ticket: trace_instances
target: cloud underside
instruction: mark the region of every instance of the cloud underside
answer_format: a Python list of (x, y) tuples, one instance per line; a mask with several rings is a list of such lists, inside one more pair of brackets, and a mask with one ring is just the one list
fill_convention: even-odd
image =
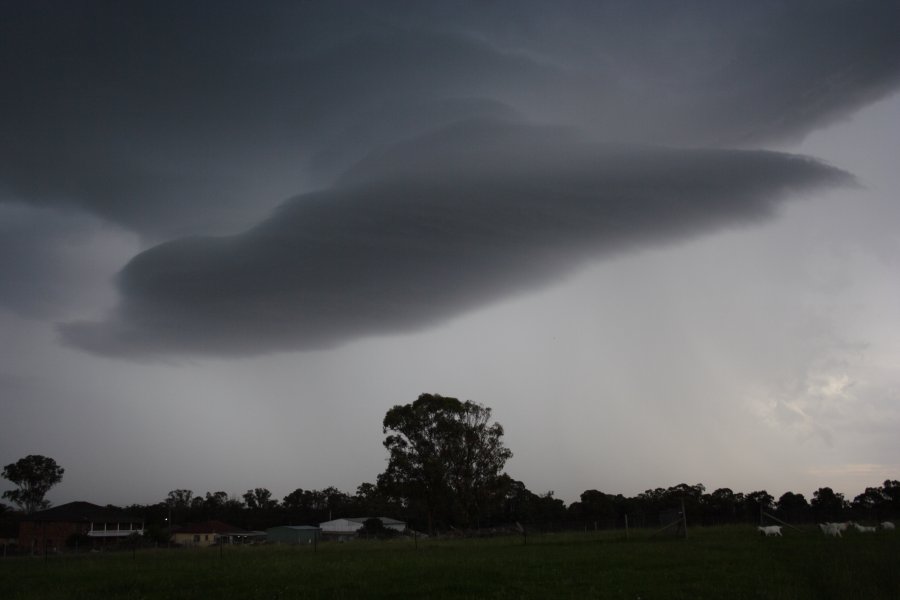
[(0, 20), (0, 49), (11, 58), (0, 66), (5, 93), (0, 120), (0, 186), (23, 203), (80, 208), (159, 241), (189, 234), (235, 233), (257, 221), (284, 198), (325, 185), (365, 154), (460, 119), (515, 114), (540, 122), (562, 123), (590, 132), (597, 139), (682, 146), (754, 147), (803, 135), (891, 92), (900, 82), (900, 4), (893, 1), (699, 1), (683, 7), (669, 2), (590, 1), (531, 2), (507, 0), (489, 3), (386, 2), (262, 3), (259, 7), (230, 1), (214, 12), (205, 2), (132, 2), (98, 7), (58, 0), (9, 6)]
[(762, 151), (684, 150), (638, 146), (612, 146), (587, 142), (561, 130), (495, 120), (462, 123), (400, 145), (362, 161), (331, 188), (295, 197), (278, 208), (266, 221), (236, 236), (186, 238), (159, 245), (135, 257), (119, 275), (120, 306), (103, 321), (64, 324), (61, 334), (68, 343), (99, 354), (143, 356), (162, 354), (246, 355), (276, 351), (322, 349), (364, 336), (405, 332), (435, 324), (474, 308), (562, 277), (589, 260), (768, 218), (784, 198), (822, 186), (850, 182), (849, 175), (808, 158)]

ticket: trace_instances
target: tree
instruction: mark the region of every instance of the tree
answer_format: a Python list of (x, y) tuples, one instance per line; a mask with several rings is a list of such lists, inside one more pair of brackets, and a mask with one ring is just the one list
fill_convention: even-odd
[(328, 520), (338, 518), (345, 509), (350, 505), (351, 497), (345, 493), (330, 485), (321, 492), (324, 497), (325, 503), (325, 508), (328, 512)]
[(272, 525), (276, 517), (275, 512), (279, 504), (277, 499), (272, 498), (271, 492), (266, 488), (259, 487), (247, 491), (243, 496), (244, 501), (248, 509), (244, 516), (244, 526), (250, 529), (263, 529)]
[(206, 492), (205, 497), (203, 500), (203, 504), (204, 508), (208, 513), (216, 515), (225, 507), (229, 499), (227, 493), (223, 491), (217, 491), (213, 493)]
[(848, 505), (842, 493), (836, 493), (829, 487), (824, 487), (817, 490), (813, 493), (813, 498), (810, 502), (810, 506), (814, 515), (819, 522), (832, 521), (837, 521), (843, 518), (843, 514)]
[(5, 491), (1, 496), (17, 504), (24, 512), (29, 513), (49, 507), (51, 503), (43, 498), (51, 488), (62, 480), (64, 469), (57, 464), (54, 459), (39, 455), (30, 455), (4, 467), (2, 473), (2, 477), (17, 485), (18, 489)]
[(881, 488), (867, 487), (863, 493), (856, 496), (852, 503), (852, 507), (857, 518), (870, 518), (879, 519), (880, 515), (886, 512), (884, 508), (888, 499)]
[(571, 511), (574, 513), (581, 513), (577, 516), (587, 521), (610, 521), (615, 522), (617, 515), (613, 497), (597, 490), (585, 490), (580, 496), (580, 502), (573, 503), (573, 505), (579, 505), (578, 509)]
[(798, 494), (788, 491), (781, 496), (777, 503), (777, 509), (786, 520), (797, 522), (807, 520), (810, 507), (803, 494)]
[(503, 428), (499, 423), (490, 423), (491, 409), (474, 402), (423, 393), (414, 403), (394, 407), (387, 412), (383, 422), (383, 433), (388, 434), (383, 443), (389, 454), (388, 467), (379, 478), (379, 486), (402, 498), (409, 505), (418, 505), (424, 509), (429, 531), (433, 533), (435, 517), (466, 526), (475, 523), (498, 490), (502, 469), (513, 453), (502, 444)]
[(276, 508), (279, 505), (277, 499), (273, 499), (270, 491), (265, 488), (255, 488), (246, 492), (243, 496), (244, 501), (248, 508), (252, 510), (268, 510)]
[(385, 527), (380, 518), (375, 518), (374, 517), (365, 520), (362, 527), (357, 531), (358, 535), (367, 538), (387, 539), (398, 536), (399, 532), (393, 529)]
[(701, 483), (693, 485), (689, 485), (685, 483), (681, 483), (667, 489), (665, 495), (668, 503), (672, 506), (676, 506), (682, 502), (686, 512), (692, 519), (696, 519), (700, 517), (702, 499), (706, 490), (705, 486)]
[(774, 497), (765, 490), (758, 490), (746, 494), (743, 499), (743, 506), (745, 518), (750, 521), (755, 521), (760, 520), (762, 516), (762, 512), (774, 512)]
[(900, 481), (896, 480), (885, 480), (882, 487), (882, 492), (886, 500), (885, 508), (889, 515), (900, 515)]
[(353, 510), (359, 514), (367, 514), (385, 516), (394, 516), (387, 513), (392, 512), (389, 499), (376, 485), (368, 482), (364, 482), (358, 486), (355, 494), (351, 500)]
[(168, 515), (167, 519), (170, 527), (176, 523), (184, 522), (188, 518), (194, 495), (193, 491), (185, 489), (178, 489), (169, 491), (164, 502), (168, 509)]
[(701, 499), (705, 514), (709, 520), (714, 523), (719, 523), (734, 522), (740, 500), (730, 488), (719, 488), (708, 494), (704, 494)]
[(566, 509), (564, 501), (554, 497), (554, 490), (549, 490), (543, 494), (534, 495), (534, 502), (535, 516), (537, 521), (544, 524), (544, 526), (550, 529), (554, 528), (554, 523), (558, 525), (565, 520), (566, 514)]
[(165, 502), (168, 506), (174, 510), (187, 510), (191, 505), (193, 497), (193, 493), (191, 490), (183, 489), (178, 489), (169, 491)]
[(301, 488), (298, 488), (284, 497), (282, 502), (282, 506), (289, 511), (304, 511), (309, 509), (309, 492), (305, 491)]

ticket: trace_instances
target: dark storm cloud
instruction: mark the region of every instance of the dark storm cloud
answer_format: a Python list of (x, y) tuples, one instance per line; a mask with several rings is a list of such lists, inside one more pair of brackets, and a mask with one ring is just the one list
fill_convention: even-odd
[(556, 100), (567, 99), (566, 106), (556, 106), (561, 117), (566, 112), (607, 139), (685, 144), (746, 145), (799, 137), (889, 93), (900, 83), (900, 40), (895, 25), (900, 19), (900, 3), (890, 0), (859, 2), (844, 0), (762, 0), (758, 2), (697, 0), (687, 2), (562, 0), (549, 7), (543, 2), (466, 2), (479, 10), (458, 10), (456, 5), (422, 5), (404, 18), (412, 24), (445, 23), (445, 28), (468, 31), (504, 51), (516, 52), (559, 67), (570, 75), (571, 90), (561, 90)]
[(626, 1), (497, 2), (82, 2), (32, 0), (4, 3), (0, 23), (0, 104), (0, 184), (24, 202), (76, 206), (159, 240), (194, 233), (237, 232), (261, 218), (284, 197), (328, 185), (334, 176), (369, 152), (464, 118), (518, 114), (533, 120), (569, 124), (604, 140), (695, 146), (749, 145), (801, 135), (895, 89), (900, 73), (900, 3), (893, 1), (630, 2)]
[[(236, 11), (213, 12), (211, 25), (203, 12), (153, 4), (139, 9), (112, 5), (100, 10), (62, 3), (49, 9), (22, 8), (24, 15), (5, 21), (3, 54), (16, 58), (4, 64), (4, 109), (0, 115), (6, 136), (0, 142), (0, 182), (17, 197), (35, 203), (76, 205), (153, 237), (234, 229), (249, 224), (286, 196), (320, 184), (370, 150), (459, 118), (512, 112), (491, 94), (496, 83), (514, 93), (536, 86), (559, 87), (557, 74), (524, 58), (507, 56), (457, 34), (398, 30), (371, 22), (365, 27), (330, 19), (328, 7), (294, 17), (306, 25), (293, 32), (270, 13), (261, 24), (259, 15), (247, 25)], [(336, 27), (329, 44), (304, 39), (310, 18)]]
[(328, 347), (359, 336), (411, 330), (447, 319), (475, 307), (562, 276), (592, 257), (769, 217), (785, 194), (849, 180), (846, 174), (806, 158), (760, 151), (680, 150), (635, 146), (611, 146), (587, 142), (560, 129), (481, 119), (456, 125), (402, 144), (362, 161), (329, 190), (299, 196), (279, 207), (270, 218), (239, 236), (193, 237), (162, 244), (135, 257), (118, 276), (122, 304), (106, 322), (69, 324), (62, 329), (68, 342), (89, 350), (116, 355), (172, 353), (239, 354)]

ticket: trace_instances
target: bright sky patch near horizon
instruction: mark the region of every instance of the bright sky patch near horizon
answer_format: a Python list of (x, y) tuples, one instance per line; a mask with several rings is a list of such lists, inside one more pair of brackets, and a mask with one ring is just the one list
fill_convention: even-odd
[(699, 2), (679, 8), (665, 2), (455, 3), (264, 3), (251, 10), (238, 3), (106, 3), (24, 2), (5, 4), (0, 32), (3, 80), (0, 155), (0, 464), (34, 453), (53, 457), (67, 472), (50, 499), (120, 504), (157, 502), (175, 488), (240, 493), (265, 486), (279, 498), (294, 490), (334, 486), (349, 493), (384, 470), (381, 421), (387, 409), (430, 391), (491, 406), (514, 456), (506, 470), (537, 493), (551, 490), (569, 503), (587, 488), (628, 495), (680, 483), (807, 495), (825, 485), (851, 497), (900, 474), (899, 236), (900, 42), (896, 2), (834, 2)]

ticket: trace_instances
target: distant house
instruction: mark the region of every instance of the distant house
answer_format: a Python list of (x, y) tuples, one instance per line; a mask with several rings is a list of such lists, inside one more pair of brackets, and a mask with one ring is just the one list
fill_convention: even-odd
[(265, 539), (265, 532), (255, 531), (250, 531), (216, 520), (212, 520), (199, 523), (189, 523), (173, 528), (171, 541), (179, 545), (204, 547), (216, 544), (236, 544), (249, 543)]
[(144, 531), (143, 519), (114, 508), (103, 507), (87, 502), (76, 501), (61, 505), (26, 516), (19, 525), (18, 545), (21, 550), (34, 552), (57, 551), (63, 548), (69, 541), (84, 538), (94, 546), (122, 540), (134, 535), (143, 535)]
[(291, 544), (312, 544), (320, 534), (321, 530), (319, 527), (311, 526), (278, 526), (266, 529), (266, 538), (268, 542)]
[[(337, 519), (326, 522), (320, 524), (322, 538), (342, 541), (355, 538), (358, 531), (370, 517), (361, 517), (357, 518), (345, 518)], [(376, 517), (381, 521), (385, 528), (394, 530), (398, 532), (403, 532), (406, 528), (406, 523), (401, 521), (385, 517)]]

